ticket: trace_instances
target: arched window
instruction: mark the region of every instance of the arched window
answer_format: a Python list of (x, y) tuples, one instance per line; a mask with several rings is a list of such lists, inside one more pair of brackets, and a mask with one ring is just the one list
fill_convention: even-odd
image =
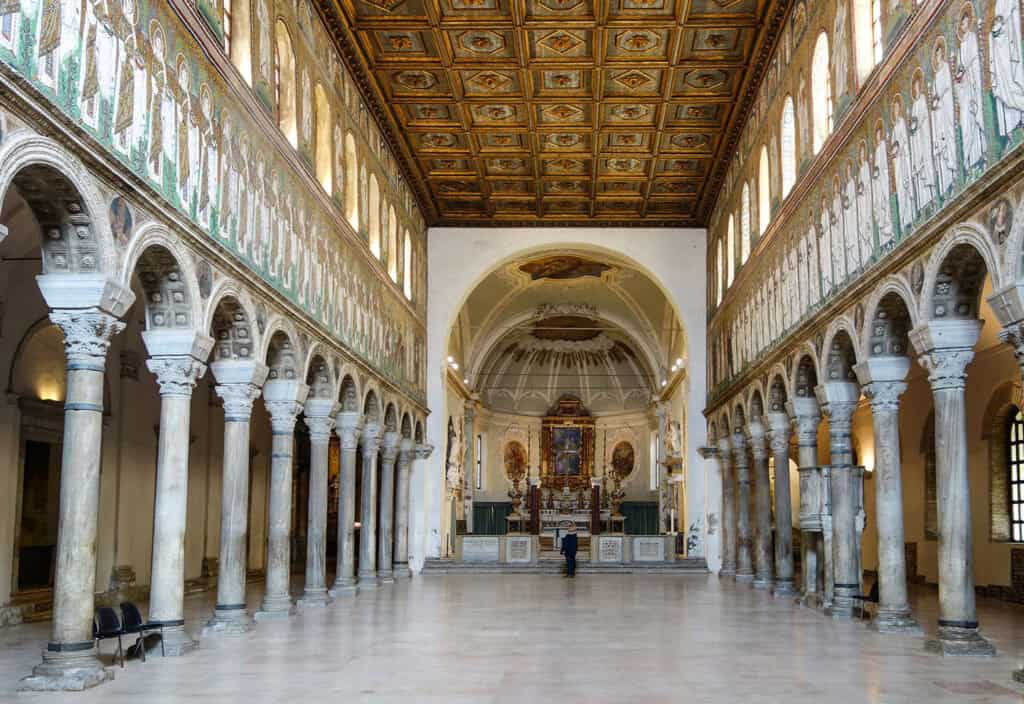
[(880, 0), (854, 0), (854, 24), (857, 74), (859, 82), (863, 83), (873, 69), (881, 60), (882, 47), (880, 34), (881, 26)]
[(396, 213), (393, 205), (388, 208), (388, 237), (387, 248), (388, 270), (389, 275), (394, 282), (398, 283), (399, 261), (397, 222)]
[(823, 30), (819, 35), (815, 46), (812, 61), (812, 77), (811, 81), (812, 103), (813, 153), (818, 153), (832, 130), (832, 103), (828, 37)]
[(333, 168), (332, 161), (333, 149), (331, 131), (331, 109), (323, 86), (318, 83), (315, 88), (316, 145), (315, 150), (316, 176), (326, 193), (332, 193), (333, 187)]
[(296, 74), (295, 59), (289, 34), (284, 22), (279, 20), (276, 25), (275, 84), (275, 94), (278, 112), (278, 122), (280, 128), (293, 147), (297, 148), (298, 140), (296, 105)]
[(758, 197), (759, 223), (760, 226), (759, 231), (762, 236), (767, 229), (771, 218), (770, 181), (770, 167), (767, 146), (762, 145), (759, 165), (758, 184), (759, 188)]
[(1019, 408), (1011, 407), (1007, 414), (1005, 438), (1007, 445), (1008, 486), (1010, 513), (1011, 541), (1016, 542), (1024, 542), (1024, 416)]
[(796, 176), (796, 128), (794, 107), (792, 97), (787, 95), (783, 105), (781, 124), (781, 197), (785, 198), (795, 184)]
[(252, 86), (252, 64), (250, 4), (248, 0), (222, 0), (222, 25), (224, 50), (247, 83)]
[(729, 215), (727, 234), (727, 266), (726, 287), (730, 286), (732, 282), (735, 269), (735, 240), (734, 219), (732, 214)]
[(356, 145), (353, 134), (349, 131), (345, 137), (345, 185), (346, 191), (344, 195), (346, 216), (351, 226), (358, 232), (360, 227), (360, 223), (358, 203), (358, 169)]
[(751, 237), (751, 199), (749, 183), (744, 181), (741, 198), (741, 210), (740, 225), (741, 235), (740, 260), (741, 266), (746, 263), (750, 255)]
[(716, 281), (717, 287), (717, 304), (720, 305), (722, 301), (725, 284), (724, 279), (723, 243), (720, 237), (717, 242), (716, 262), (717, 272), (717, 277)]
[(371, 174), (369, 178), (368, 230), (369, 238), (369, 246), (372, 253), (380, 260), (381, 255), (381, 240), (380, 221), (381, 217), (379, 188), (375, 174)]
[(404, 232), (403, 259), (403, 291), (406, 298), (411, 301), (413, 297), (412, 284), (412, 244), (409, 229)]

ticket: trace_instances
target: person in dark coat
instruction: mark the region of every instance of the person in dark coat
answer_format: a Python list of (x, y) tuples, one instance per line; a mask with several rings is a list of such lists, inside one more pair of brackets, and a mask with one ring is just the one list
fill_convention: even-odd
[(566, 535), (562, 538), (561, 545), (561, 553), (565, 555), (566, 563), (566, 572), (565, 576), (571, 578), (575, 578), (576, 561), (576, 557), (578, 546), (577, 530), (574, 524), (568, 530)]

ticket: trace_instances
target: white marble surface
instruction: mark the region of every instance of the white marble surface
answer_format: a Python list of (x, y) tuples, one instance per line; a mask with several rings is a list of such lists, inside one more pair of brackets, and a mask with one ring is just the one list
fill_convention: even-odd
[[(608, 575), (571, 580), (535, 575), (421, 577), (335, 601), (331, 606), (280, 621), (261, 622), (247, 635), (203, 638), (199, 650), (183, 657), (127, 663), (114, 682), (84, 693), (14, 695), (17, 680), (37, 663), (49, 629), (46, 623), (0, 629), (0, 702), (213, 702), (217, 704), (271, 702), (367, 702), (522, 703), (720, 702), (855, 703), (1017, 702), (1024, 700), (1024, 688), (1013, 683), (1010, 675), (1024, 651), (1024, 607), (979, 599), (982, 629), (1001, 652), (992, 660), (954, 660), (924, 653), (922, 638), (878, 635), (858, 623), (837, 623), (783, 599), (714, 577)], [(935, 589), (913, 590), (914, 609), (928, 632), (934, 632), (937, 604)], [(212, 607), (213, 593), (186, 598), (186, 617), (194, 630)], [(260, 603), (262, 584), (249, 588), (250, 609)], [(102, 646), (109, 660), (111, 643)]]

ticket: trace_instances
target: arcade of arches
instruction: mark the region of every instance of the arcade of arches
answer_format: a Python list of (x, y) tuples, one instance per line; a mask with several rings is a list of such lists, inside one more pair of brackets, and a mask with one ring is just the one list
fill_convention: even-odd
[[(0, 0), (0, 377), (7, 383), (0, 409), (0, 692), (88, 690), (86, 701), (180, 691), (180, 697), (521, 700), (613, 701), (643, 693), (656, 702), (705, 691), (709, 700), (1018, 700), (1024, 693), (1019, 641), (1024, 629), (1024, 51), (1021, 0), (343, 0)], [(148, 625), (125, 663), (104, 632), (138, 604)], [(570, 528), (577, 532), (579, 579), (560, 580), (560, 546)], [(736, 683), (752, 666), (772, 675)]]

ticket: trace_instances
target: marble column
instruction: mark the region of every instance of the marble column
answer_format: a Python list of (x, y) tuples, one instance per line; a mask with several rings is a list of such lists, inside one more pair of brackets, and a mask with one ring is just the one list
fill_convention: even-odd
[(742, 582), (750, 582), (754, 581), (753, 556), (753, 542), (750, 509), (750, 466), (746, 436), (738, 425), (733, 434), (732, 450), (736, 470), (737, 490), (737, 561), (736, 580)]
[(381, 444), (381, 429), (379, 424), (368, 422), (364, 427), (361, 439), (363, 456), (362, 473), (360, 542), (358, 584), (361, 589), (373, 589), (379, 586), (376, 561), (377, 555), (376, 545), (377, 527), (377, 474), (378, 454)]
[(735, 577), (737, 566), (737, 545), (736, 486), (732, 458), (732, 445), (728, 435), (717, 440), (718, 454), (722, 477), (722, 519), (721, 523), (722, 545), (722, 565), (719, 577)]
[(95, 586), (97, 522), (99, 502), (104, 380), (106, 358), (111, 338), (124, 330), (124, 324), (106, 308), (50, 310), (50, 320), (63, 331), (67, 365), (62, 464), (60, 482), (59, 524), (56, 550), (51, 635), (40, 664), (33, 669), (33, 674), (21, 680), (19, 688), (25, 690), (80, 690), (99, 685), (113, 677), (113, 672), (105, 669), (98, 657), (92, 636)]
[(469, 399), (464, 406), (464, 416), (463, 437), (465, 441), (463, 484), (463, 506), (466, 525), (466, 531), (470, 534), (474, 532), (473, 513), (473, 508), (475, 484), (475, 455), (476, 451), (475, 434), (475, 419), (477, 407), (477, 402)]
[(393, 576), (396, 580), (407, 578), (411, 575), (408, 564), (409, 503), (409, 498), (412, 461), (417, 447), (411, 438), (403, 438), (400, 444), (397, 465), (395, 512), (394, 524), (395, 528), (393, 567)]
[(966, 367), (972, 360), (982, 324), (979, 320), (948, 319), (931, 321), (912, 330), (910, 338), (922, 367), (928, 372), (935, 405), (936, 470), (938, 504), (938, 543), (939, 601), (938, 638), (927, 642), (928, 649), (947, 655), (992, 656), (996, 649), (980, 635), (976, 613), (968, 463), (968, 443), (965, 408)]
[(296, 604), (303, 608), (326, 606), (331, 600), (327, 590), (326, 575), (326, 550), (328, 502), (328, 472), (330, 440), (335, 426), (335, 417), (340, 404), (331, 399), (310, 399), (306, 401), (304, 419), (309, 431), (311, 459), (308, 497), (305, 584), (303, 594)]
[(861, 593), (859, 546), (857, 538), (857, 509), (859, 470), (854, 466), (851, 434), (853, 414), (859, 401), (860, 391), (856, 383), (849, 382), (828, 382), (815, 389), (819, 402), (829, 421), (830, 459), (829, 477), (832, 532), (832, 604), (826, 609), (834, 619), (850, 619), (858, 602), (853, 598)]
[(160, 388), (161, 405), (158, 448), (149, 614), (149, 622), (162, 624), (162, 647), (153, 651), (168, 656), (180, 656), (195, 649), (199, 644), (186, 632), (184, 622), (185, 537), (187, 512), (190, 436), (190, 417), (192, 394), (196, 383), (206, 371), (206, 361), (213, 345), (213, 338), (188, 330), (154, 330), (143, 333), (144, 342), (151, 356), (147, 363)]
[(392, 563), (393, 555), (394, 524), (395, 474), (396, 463), (400, 447), (400, 437), (397, 432), (389, 431), (384, 434), (381, 447), (380, 480), (380, 511), (378, 525), (378, 576), (382, 583), (394, 583)]
[[(712, 441), (707, 446), (699, 447), (697, 451), (705, 461), (705, 476), (717, 478), (721, 476), (721, 466), (718, 447)], [(717, 524), (720, 541), (722, 537), (722, 523), (723, 509), (721, 501), (717, 502), (713, 499), (705, 508), (705, 524), (708, 528), (708, 534), (713, 535)], [(723, 547), (720, 542), (719, 558), (721, 561)], [(708, 493), (714, 498), (715, 492), (709, 489)], [(719, 568), (719, 576), (721, 576), (722, 568), (720, 563)], [(724, 491), (724, 485), (720, 484), (721, 490)]]
[(753, 469), (755, 485), (756, 533), (754, 548), (755, 575), (754, 586), (759, 589), (772, 589), (773, 583), (771, 513), (771, 498), (766, 429), (761, 417), (753, 417), (748, 423), (748, 438), (753, 458)]
[(341, 594), (354, 594), (357, 590), (355, 571), (355, 499), (357, 455), (359, 439), (362, 432), (362, 416), (356, 412), (343, 412), (336, 415), (336, 431), (340, 440), (340, 462), (339, 475), (337, 561), (335, 582), (330, 591), (330, 596), (335, 597)]
[(291, 511), (294, 456), (294, 430), (297, 418), (302, 411), (309, 387), (296, 380), (273, 379), (265, 383), (263, 391), (264, 403), (271, 418), (272, 440), (271, 473), (268, 522), (265, 592), (260, 610), (253, 615), (256, 621), (287, 617), (296, 612), (290, 593), (291, 551)]
[(858, 365), (855, 369), (865, 395), (869, 401), (872, 412), (875, 452), (875, 467), (874, 476), (876, 503), (875, 515), (878, 538), (878, 570), (879, 602), (878, 613), (871, 626), (883, 633), (906, 632), (921, 634), (920, 627), (912, 615), (908, 600), (904, 535), (899, 424), (899, 398), (908, 387), (904, 381), (910, 366), (910, 359), (904, 356), (896, 357), (873, 357)]
[(810, 504), (812, 487), (820, 487), (820, 473), (818, 466), (817, 432), (821, 419), (820, 411), (816, 398), (798, 397), (787, 403), (787, 410), (797, 436), (798, 446), (798, 469), (800, 476), (802, 574), (799, 600), (802, 605), (816, 607), (820, 605), (822, 596), (819, 587), (819, 576), (821, 561), (822, 536), (820, 524), (815, 526), (816, 530), (804, 524), (804, 514), (816, 511), (818, 507)]
[(794, 566), (792, 542), (792, 506), (790, 490), (789, 441), (791, 433), (791, 428), (788, 416), (783, 412), (769, 412), (767, 416), (769, 428), (770, 443), (775, 469), (775, 578), (774, 595), (779, 596), (794, 596), (797, 592), (794, 582)]
[(246, 592), (250, 443), (250, 424), (253, 402), (259, 396), (268, 372), (266, 365), (251, 360), (234, 359), (214, 361), (210, 366), (217, 384), (216, 391), (222, 400), (224, 408), (224, 455), (222, 467), (221, 504), (221, 522), (218, 567), (217, 598), (213, 616), (203, 629), (203, 635), (220, 632), (245, 633), (251, 629), (251, 620), (246, 610)]

